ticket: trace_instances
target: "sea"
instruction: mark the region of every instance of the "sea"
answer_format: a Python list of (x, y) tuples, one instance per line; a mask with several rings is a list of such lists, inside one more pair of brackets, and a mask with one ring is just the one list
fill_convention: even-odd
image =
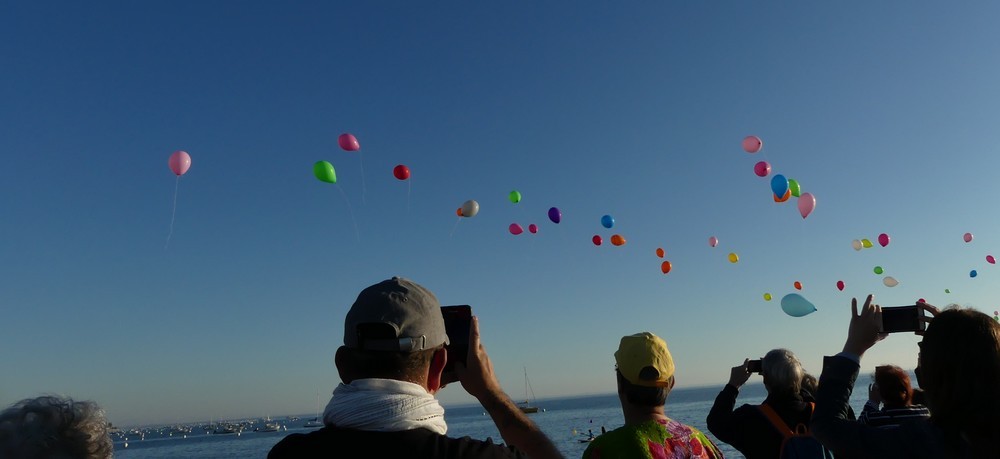
[[(287, 435), (311, 431), (318, 428), (303, 426), (316, 415), (312, 414), (271, 417), (272, 422), (280, 426), (279, 431), (263, 431), (264, 419), (239, 420), (229, 421), (236, 428), (236, 433), (213, 433), (208, 425), (168, 426), (150, 426), (134, 429), (115, 435), (115, 458), (130, 459), (147, 458), (151, 459), (250, 458), (265, 458), (271, 447)], [(591, 431), (598, 436), (602, 427), (609, 431), (625, 424), (617, 394), (604, 394), (562, 398), (538, 399), (532, 403), (541, 410), (528, 416), (548, 435), (567, 458), (580, 458), (588, 444), (585, 440)], [(728, 445), (717, 440), (707, 429), (706, 418), (722, 386), (716, 387), (676, 388), (669, 395), (666, 406), (667, 415), (671, 418), (699, 429), (715, 442), (727, 458), (743, 458), (744, 456)], [(490, 417), (477, 405), (446, 406), (445, 410), (449, 436), (456, 437), (468, 436), (480, 439), (492, 438), (494, 442), (502, 442), (502, 438)], [(737, 400), (737, 407), (744, 403), (758, 404), (764, 400), (766, 392), (762, 384), (748, 384), (743, 387)], [(860, 390), (852, 394), (851, 405), (856, 413), (860, 413), (868, 394)]]

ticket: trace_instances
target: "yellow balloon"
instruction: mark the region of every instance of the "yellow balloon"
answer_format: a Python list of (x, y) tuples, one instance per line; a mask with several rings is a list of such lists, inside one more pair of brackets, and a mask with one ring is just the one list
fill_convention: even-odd
[(873, 245), (871, 241), (867, 239), (863, 239), (861, 240), (863, 248), (869, 248), (873, 247)]
[(769, 293), (765, 293), (763, 296), (763, 298), (766, 300), (764, 301), (769, 301), (772, 299), (772, 295)]
[(737, 263), (739, 260), (739, 258), (737, 254), (735, 253), (730, 253), (728, 256), (729, 261), (732, 263)]

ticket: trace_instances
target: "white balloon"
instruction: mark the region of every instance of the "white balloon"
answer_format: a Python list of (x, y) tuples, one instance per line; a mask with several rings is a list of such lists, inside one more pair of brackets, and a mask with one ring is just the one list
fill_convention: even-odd
[(479, 205), (477, 201), (473, 200), (469, 200), (462, 204), (462, 217), (473, 217), (478, 213), (479, 209)]
[(899, 283), (896, 279), (891, 276), (888, 276), (883, 279), (883, 284), (888, 287), (894, 287), (898, 285)]
[(854, 250), (859, 251), (863, 248), (862, 244), (860, 240), (854, 239), (851, 244), (854, 249)]

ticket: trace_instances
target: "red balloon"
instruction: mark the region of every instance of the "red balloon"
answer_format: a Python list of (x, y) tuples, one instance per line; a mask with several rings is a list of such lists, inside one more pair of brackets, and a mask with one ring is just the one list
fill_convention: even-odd
[(535, 234), (537, 233), (538, 229), (537, 225), (535, 224), (529, 224), (528, 229), (530, 233)]
[(410, 171), (407, 166), (401, 164), (394, 167), (393, 172), (394, 177), (400, 180), (407, 180), (410, 176)]
[(360, 147), (358, 140), (352, 134), (348, 133), (344, 133), (339, 136), (338, 141), (339, 145), (343, 150), (348, 151), (358, 151)]
[(836, 285), (839, 290), (842, 291), (845, 287), (845, 283), (842, 281), (837, 281)]
[(667, 274), (672, 268), (672, 264), (668, 261), (664, 261), (661, 265), (661, 270), (663, 274)]
[(802, 289), (802, 285), (799, 281), (795, 281), (793, 285), (797, 290), (801, 290)]
[(509, 227), (509, 232), (514, 235), (519, 235), (523, 233), (523, 229), (520, 225), (516, 223), (512, 223)]
[(995, 264), (996, 262), (995, 257), (992, 255), (987, 255), (986, 257), (986, 261), (991, 264)]
[(656, 255), (661, 258), (663, 258), (665, 255), (665, 251), (661, 248), (657, 248), (656, 251)]
[(754, 167), (754, 171), (757, 176), (761, 177), (765, 177), (770, 174), (771, 170), (770, 164), (765, 161), (761, 161), (756, 163)]
[(602, 245), (603, 241), (600, 235), (594, 235), (592, 239), (592, 241), (595, 246), (599, 246)]
[(890, 242), (890, 238), (886, 233), (882, 233), (878, 236), (878, 241), (879, 243), (882, 247), (886, 247), (889, 243)]

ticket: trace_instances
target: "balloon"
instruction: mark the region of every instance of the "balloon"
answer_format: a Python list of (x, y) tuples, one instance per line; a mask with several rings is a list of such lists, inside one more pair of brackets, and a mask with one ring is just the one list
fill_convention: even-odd
[(620, 235), (616, 234), (611, 237), (611, 241), (613, 245), (617, 246), (621, 246), (625, 244), (626, 242), (625, 238)]
[(600, 235), (595, 235), (592, 237), (592, 241), (595, 246), (599, 246), (602, 245), (603, 241)]
[(168, 167), (178, 176), (185, 174), (189, 169), (191, 165), (191, 157), (186, 151), (177, 150), (168, 158)]
[(668, 261), (664, 261), (661, 265), (661, 270), (663, 274), (665, 274), (669, 273), (672, 267), (671, 263)]
[(757, 176), (761, 177), (765, 177), (770, 174), (771, 170), (770, 164), (765, 161), (760, 161), (755, 164), (754, 168), (754, 172)]
[(769, 293), (764, 293), (763, 296), (764, 300), (767, 301), (771, 301), (772, 297), (773, 296)]
[(787, 201), (790, 197), (791, 193), (790, 194), (790, 190), (786, 190), (783, 196), (779, 197), (776, 193), (773, 197), (774, 198), (774, 202), (783, 202)]
[(751, 135), (744, 138), (742, 142), (742, 146), (745, 151), (752, 154), (758, 152), (762, 147), (762, 140), (756, 136)]
[(656, 251), (656, 255), (661, 258), (665, 257), (665, 253), (663, 249), (661, 248), (657, 248)]
[(977, 277), (978, 274), (976, 270), (971, 270), (969, 274), (970, 277), (973, 278)]
[(781, 306), (783, 311), (787, 314), (793, 317), (801, 317), (809, 314), (817, 310), (812, 303), (800, 295), (795, 293), (791, 293), (784, 296), (781, 300)]
[(851, 244), (854, 249), (854, 250), (859, 251), (864, 247), (862, 247), (862, 243), (860, 240), (854, 239)]
[(410, 171), (407, 166), (401, 164), (394, 167), (393, 172), (394, 177), (399, 180), (407, 180), (410, 176)]
[(791, 196), (800, 197), (801, 193), (801, 189), (799, 184), (796, 180), (792, 179), (788, 179), (789, 189)]
[(994, 311), (994, 315), (997, 316), (995, 315), (1000, 315), (1000, 311)]
[(995, 258), (991, 255), (987, 255), (986, 257), (986, 261), (991, 264), (995, 264), (996, 262)]
[(871, 241), (867, 239), (863, 239), (861, 240), (863, 248), (869, 248), (873, 247), (873, 245)]
[(548, 216), (551, 221), (556, 224), (560, 223), (561, 219), (561, 211), (555, 207), (551, 207), (548, 211)]
[(793, 285), (797, 290), (801, 290), (802, 289), (802, 285), (801, 282), (797, 281), (795, 281)]
[(804, 220), (814, 209), (816, 205), (816, 201), (813, 195), (807, 192), (802, 194), (799, 198), (798, 203), (798, 209)]
[(711, 247), (715, 247), (718, 245), (719, 241), (716, 236), (711, 236), (709, 239), (709, 244)]
[(511, 203), (517, 203), (521, 201), (522, 197), (520, 192), (516, 190), (509, 192), (509, 199)]
[(536, 234), (538, 230), (538, 228), (536, 224), (529, 224), (528, 229), (529, 232), (533, 234)]
[(479, 211), (480, 206), (477, 201), (473, 200), (469, 200), (464, 202), (461, 208), (462, 214), (461, 216), (470, 218), (475, 216)]
[(331, 183), (336, 183), (337, 180), (335, 171), (331, 163), (324, 161), (319, 161), (314, 164), (314, 174), (316, 178), (324, 182)]
[(786, 192), (789, 192), (789, 184), (787, 178), (781, 174), (777, 174), (772, 177), (771, 182), (771, 187), (773, 194), (780, 197), (785, 196)]
[(523, 229), (520, 224), (515, 223), (513, 223), (509, 225), (509, 232), (513, 235), (519, 235), (523, 233)]
[(601, 224), (606, 228), (612, 228), (614, 225), (615, 221), (613, 217), (609, 215), (604, 215), (601, 219)]
[(883, 284), (888, 287), (894, 287), (900, 283), (894, 278), (890, 276), (888, 276), (883, 279)]
[(729, 253), (728, 258), (728, 260), (732, 263), (737, 263), (739, 260), (739, 258), (737, 254), (735, 253)]
[(967, 243), (972, 241), (973, 240), (973, 236), (972, 234), (967, 232), (963, 236), (964, 241)]
[(921, 303), (926, 303), (926, 300), (923, 298), (921, 298), (916, 302)]
[(874, 273), (877, 274), (882, 274), (884, 271), (882, 267), (880, 266), (875, 266), (873, 270)]
[(462, 208), (460, 207), (456, 209), (456, 215), (460, 217), (464, 216), (463, 215), (462, 210)]
[(842, 291), (845, 287), (845, 283), (841, 280), (839, 281), (837, 281), (836, 285), (839, 290)]
[(890, 242), (890, 238), (886, 233), (882, 233), (878, 236), (878, 241), (879, 243), (882, 247), (886, 247), (889, 243)]
[(344, 133), (339, 136), (338, 141), (339, 145), (343, 150), (348, 151), (356, 151), (360, 149), (360, 146), (358, 140), (352, 134), (348, 133)]
[(950, 289), (945, 289), (945, 293), (949, 293), (950, 295)]

